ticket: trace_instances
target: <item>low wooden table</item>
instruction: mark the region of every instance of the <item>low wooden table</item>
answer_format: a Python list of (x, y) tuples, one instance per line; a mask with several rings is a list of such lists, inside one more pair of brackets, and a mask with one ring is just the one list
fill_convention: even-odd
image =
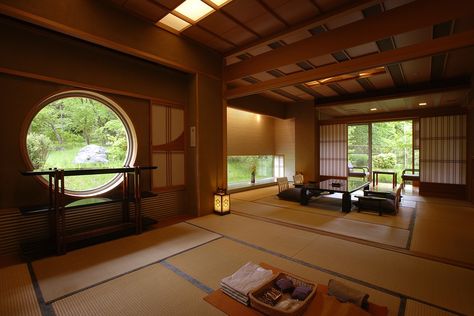
[(300, 205), (307, 205), (312, 196), (318, 195), (324, 192), (331, 194), (338, 193), (342, 193), (342, 203), (341, 208), (343, 212), (347, 213), (351, 211), (352, 206), (351, 197), (351, 193), (361, 189), (369, 189), (370, 182), (360, 179), (343, 180), (341, 179), (329, 179), (324, 181), (318, 182), (311, 182), (301, 187), (301, 196)]
[(376, 186), (378, 185), (378, 176), (379, 174), (383, 174), (392, 175), (392, 184), (393, 188), (396, 188), (397, 184), (397, 172), (395, 171), (384, 171), (374, 170), (373, 173), (373, 185)]

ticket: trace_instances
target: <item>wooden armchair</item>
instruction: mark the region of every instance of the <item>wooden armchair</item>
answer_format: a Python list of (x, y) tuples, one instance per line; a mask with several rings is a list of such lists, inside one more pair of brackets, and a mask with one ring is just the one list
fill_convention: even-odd
[(419, 169), (404, 169), (402, 172), (401, 179), (402, 177), (402, 187), (406, 186), (405, 185), (405, 181), (419, 182), (420, 180)]
[(304, 178), (303, 174), (297, 174), (293, 176), (294, 185), (295, 187), (299, 187), (303, 186), (304, 182)]
[(359, 200), (353, 203), (358, 207), (358, 213), (361, 210), (373, 211), (378, 212), (380, 217), (384, 213), (389, 213), (394, 215), (398, 213), (399, 206), (401, 199), (401, 191), (403, 187), (399, 186), (395, 193), (391, 192), (367, 192), (368, 195), (360, 196), (355, 197)]
[(277, 178), (278, 191), (279, 193), (288, 189), (289, 189), (289, 183), (287, 177), (281, 177)]
[(365, 166), (363, 167), (359, 167), (353, 166), (351, 162), (348, 162), (348, 176), (350, 177), (354, 177), (369, 178), (370, 175), (369, 168)]

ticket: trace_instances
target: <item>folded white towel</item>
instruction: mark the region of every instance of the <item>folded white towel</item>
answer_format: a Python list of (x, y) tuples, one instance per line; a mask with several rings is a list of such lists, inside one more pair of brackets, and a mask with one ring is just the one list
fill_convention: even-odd
[(250, 291), (260, 286), (271, 279), (273, 275), (272, 271), (265, 269), (254, 263), (248, 262), (238, 270), (230, 276), (224, 278), (220, 281), (227, 286), (243, 294), (243, 295), (247, 295)]

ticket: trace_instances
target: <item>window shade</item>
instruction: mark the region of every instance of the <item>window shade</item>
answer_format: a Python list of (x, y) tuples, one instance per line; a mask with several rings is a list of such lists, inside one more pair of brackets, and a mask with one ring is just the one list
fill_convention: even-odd
[(454, 116), (446, 116), (422, 118), (421, 121), (420, 140), (421, 144), (420, 155), (420, 180), (424, 182), (453, 184), (466, 184), (466, 144), (467, 140), (466, 133), (466, 115), (456, 115)]
[(347, 177), (347, 124), (333, 124), (331, 125), (324, 125), (320, 126), (320, 175), (325, 176), (332, 176)]

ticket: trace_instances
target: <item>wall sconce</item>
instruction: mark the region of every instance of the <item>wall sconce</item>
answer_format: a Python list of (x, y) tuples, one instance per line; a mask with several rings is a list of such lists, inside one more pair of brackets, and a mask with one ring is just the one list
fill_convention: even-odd
[(225, 188), (218, 188), (216, 193), (214, 193), (214, 212), (217, 214), (221, 215), (225, 215), (230, 213), (230, 194), (227, 193)]

